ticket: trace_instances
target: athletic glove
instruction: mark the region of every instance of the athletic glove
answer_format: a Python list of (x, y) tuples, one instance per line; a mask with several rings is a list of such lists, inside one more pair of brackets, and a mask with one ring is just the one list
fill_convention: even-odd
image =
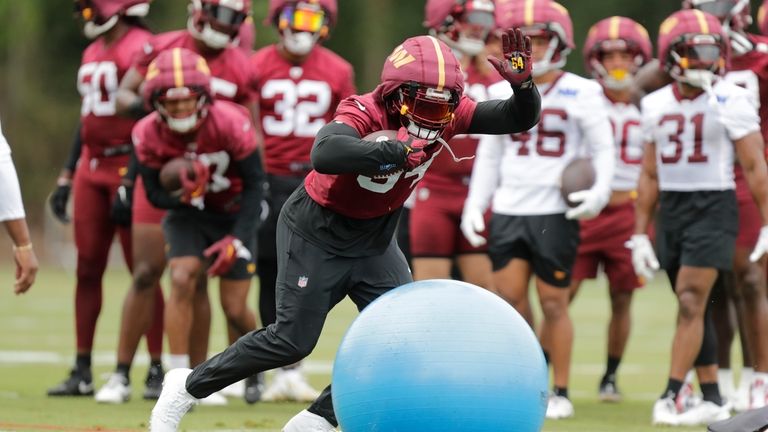
[(67, 205), (71, 190), (71, 180), (61, 177), (57, 180), (57, 187), (50, 196), (49, 203), (51, 210), (56, 219), (63, 223), (69, 223), (71, 219), (67, 213)]
[(111, 209), (111, 219), (118, 225), (127, 227), (131, 226), (132, 216), (132, 203), (133, 187), (131, 186), (122, 185), (118, 187)]
[(565, 216), (568, 219), (588, 219), (596, 217), (602, 210), (608, 202), (611, 194), (591, 189), (569, 193), (568, 200), (578, 204), (577, 206), (566, 211)]
[(625, 246), (632, 250), (632, 262), (636, 275), (648, 280), (652, 279), (656, 270), (660, 267), (652, 246), (648, 237), (646, 234), (634, 234), (629, 241), (625, 242)]
[(487, 241), (483, 236), (479, 234), (485, 230), (485, 222), (484, 213), (479, 208), (465, 206), (462, 215), (460, 226), (461, 231), (470, 244), (474, 247), (479, 247), (484, 245)]
[(209, 276), (222, 276), (229, 272), (239, 257), (246, 260), (251, 260), (252, 256), (250, 252), (242, 243), (239, 239), (231, 235), (227, 235), (212, 245), (204, 251), (204, 256), (208, 258), (217, 255), (214, 261), (210, 266), (207, 272)]
[(502, 77), (510, 83), (512, 87), (516, 87), (529, 88), (532, 82), (532, 76), (531, 72), (532, 68), (532, 51), (530, 37), (524, 36), (519, 28), (506, 30), (502, 35), (503, 60), (497, 58), (493, 56), (488, 56), (487, 59), (495, 68)]
[(181, 191), (181, 196), (180, 198), (183, 203), (188, 204), (201, 210), (204, 210), (204, 195), (207, 189), (207, 185), (210, 178), (210, 173), (208, 167), (200, 161), (194, 159), (193, 164), (192, 173), (194, 176), (194, 180), (189, 177), (190, 172), (185, 168), (180, 171)]
[(401, 143), (405, 149), (406, 161), (405, 159), (404, 168), (409, 171), (425, 163), (430, 157), (424, 150), (427, 147), (432, 144), (428, 141), (420, 139), (416, 139), (410, 135), (405, 127), (401, 127), (398, 131), (397, 137), (397, 141)]
[(759, 235), (754, 249), (749, 258), (751, 262), (756, 262), (761, 259), (764, 254), (768, 252), (768, 225), (761, 227)]

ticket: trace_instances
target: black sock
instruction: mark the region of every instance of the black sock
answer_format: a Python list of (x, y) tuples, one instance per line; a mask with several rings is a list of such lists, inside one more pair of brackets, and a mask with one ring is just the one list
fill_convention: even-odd
[(543, 352), (545, 361), (548, 366), (550, 363), (550, 357), (548, 351), (544, 350)]
[(91, 354), (77, 354), (76, 361), (75, 365), (77, 370), (83, 372), (90, 371), (91, 367)]
[(712, 402), (722, 407), (723, 403), (722, 398), (719, 391), (718, 382), (712, 383), (700, 383), (700, 387), (702, 391), (703, 395), (703, 400), (706, 401)]
[(160, 358), (156, 359), (151, 359), (150, 363), (150, 367), (154, 367), (158, 368), (162, 370), (162, 362)]
[(614, 357), (609, 355), (607, 359), (607, 363), (606, 370), (605, 374), (603, 378), (603, 382), (610, 381), (615, 383), (615, 376), (619, 365), (621, 361), (621, 357)]
[(123, 375), (126, 379), (129, 384), (130, 382), (130, 369), (131, 365), (129, 364), (122, 363), (118, 363), (116, 369), (116, 373)]
[(683, 385), (683, 381), (678, 380), (669, 378), (668, 382), (667, 387), (661, 397), (663, 398), (670, 397), (673, 399), (676, 399)]
[(553, 391), (554, 395), (563, 397), (567, 399), (568, 397), (568, 391), (567, 387), (559, 387), (555, 386)]

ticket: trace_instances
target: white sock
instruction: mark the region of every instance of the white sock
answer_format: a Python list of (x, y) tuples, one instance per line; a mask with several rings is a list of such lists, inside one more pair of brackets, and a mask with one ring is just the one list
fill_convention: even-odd
[(189, 355), (182, 354), (182, 355), (171, 354), (169, 357), (169, 363), (170, 369), (181, 368), (190, 368), (190, 362)]
[(758, 380), (762, 380), (764, 384), (765, 383), (768, 383), (768, 372), (753, 372), (752, 374), (752, 378), (751, 382), (757, 381)]
[(754, 373), (754, 369), (750, 367), (743, 367), (741, 373), (739, 383), (739, 390), (744, 391), (748, 391), (752, 382)]
[(732, 396), (735, 390), (734, 386), (733, 373), (731, 369), (718, 369), (718, 382), (721, 393), (723, 396), (730, 399)]

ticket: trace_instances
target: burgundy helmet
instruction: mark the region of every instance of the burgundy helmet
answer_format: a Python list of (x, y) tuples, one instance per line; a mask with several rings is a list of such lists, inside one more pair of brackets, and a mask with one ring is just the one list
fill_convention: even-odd
[(715, 76), (725, 74), (730, 54), (730, 46), (728, 38), (722, 27), (719, 19), (715, 16), (696, 9), (686, 9), (674, 13), (664, 20), (660, 26), (658, 40), (658, 59), (661, 65), (675, 80), (699, 87), (706, 86), (711, 83)]
[(550, 45), (544, 59), (533, 63), (533, 75), (537, 76), (552, 70), (562, 68), (566, 62), (566, 57), (575, 46), (573, 38), (573, 25), (567, 9), (555, 1), (549, 0), (510, 0), (497, 2), (497, 26), (503, 29), (512, 28), (520, 28), (525, 35), (533, 37), (541, 36), (550, 38)]
[(419, 138), (433, 140), (439, 138), (445, 127), (453, 120), (453, 113), (463, 93), (464, 77), (460, 64), (448, 46), (433, 36), (417, 36), (408, 39), (394, 49), (385, 61), (381, 75), (381, 83), (379, 90), (387, 103), (388, 112), (392, 115), (399, 115), (402, 125), (407, 128), (410, 134)]
[(223, 49), (236, 39), (241, 27), (251, 12), (251, 0), (191, 0), (189, 7), (189, 18), (187, 24), (187, 28), (191, 35), (213, 49)]
[(147, 15), (149, 11), (149, 4), (151, 0), (76, 0), (74, 3), (74, 9), (76, 18), (80, 18), (85, 22), (84, 31), (87, 38), (94, 39), (112, 28), (117, 22), (120, 16), (127, 16), (142, 17)]
[(425, 20), (423, 25), (430, 30), (430, 34), (435, 35), (452, 47), (464, 54), (475, 56), (482, 52), (487, 36), (495, 28), (495, 8), (493, 0), (427, 0), (425, 7)]
[(329, 36), (330, 29), (337, 21), (337, 5), (336, 0), (270, 0), (268, 13), (265, 23), (275, 25), (279, 31), (282, 47), (289, 53), (299, 57), (306, 56), (311, 52), (315, 45)]
[(302, 1), (298, 0), (269, 0), (269, 6), (268, 13), (265, 20), (265, 24), (269, 25), (274, 24), (278, 24), (278, 19), (284, 8), (287, 6), (295, 5), (302, 2), (319, 4), (325, 12), (326, 16), (328, 19), (328, 25), (333, 26), (337, 22), (338, 12), (337, 0), (306, 0)]
[[(144, 99), (146, 104), (157, 111), (171, 130), (181, 133), (189, 132), (199, 127), (207, 113), (206, 107), (212, 100), (210, 85), (210, 70), (204, 58), (189, 50), (177, 47), (163, 51), (152, 61), (148, 67), (144, 83)], [(194, 96), (197, 100), (196, 110), (188, 116), (181, 118), (176, 118), (170, 115), (164, 107), (163, 103), (170, 100), (186, 99)]]
[[(627, 87), (631, 82), (631, 78), (638, 68), (651, 59), (652, 55), (652, 48), (650, 39), (646, 30), (643, 26), (631, 19), (625, 17), (613, 16), (599, 21), (590, 28), (583, 48), (584, 64), (587, 71), (604, 86), (615, 89)], [(602, 58), (605, 53), (613, 51), (625, 51), (634, 57), (634, 70), (624, 71), (607, 71), (602, 63)]]

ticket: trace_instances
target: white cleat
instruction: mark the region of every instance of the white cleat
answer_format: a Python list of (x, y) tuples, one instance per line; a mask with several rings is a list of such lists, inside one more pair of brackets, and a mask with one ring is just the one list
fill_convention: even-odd
[(675, 426), (679, 425), (679, 414), (675, 400), (670, 397), (666, 397), (657, 400), (653, 406), (652, 419), (652, 425), (660, 425)]
[(292, 369), (280, 369), (276, 370), (272, 382), (261, 395), (261, 401), (268, 402), (288, 401), (305, 402), (312, 402), (319, 396), (320, 392), (315, 389), (307, 382), (305, 377), (298, 368)]
[(551, 419), (560, 419), (573, 417), (575, 412), (572, 402), (568, 398), (552, 394), (549, 396), (546, 413), (546, 418)]
[(245, 394), (245, 380), (241, 380), (230, 385), (219, 391), (220, 394), (228, 398), (243, 398)]
[(162, 391), (151, 413), (149, 429), (152, 432), (176, 432), (183, 416), (196, 404), (198, 400), (187, 392), (186, 387), (186, 379), (193, 370), (186, 368), (177, 368), (169, 371), (165, 374)]
[(302, 410), (302, 411), (289, 420), (287, 424), (283, 427), (282, 432), (334, 432), (338, 430), (324, 418), (316, 414), (311, 413), (306, 410)]
[(750, 386), (749, 397), (749, 410), (755, 409), (762, 408), (768, 405), (768, 383), (761, 377), (755, 377), (752, 382)]
[(98, 403), (117, 404), (121, 404), (127, 402), (131, 396), (131, 390), (126, 377), (121, 374), (113, 373), (110, 376), (106, 384), (103, 385), (96, 394), (94, 398)]
[(205, 406), (224, 406), (228, 404), (227, 398), (220, 392), (216, 392), (204, 398), (199, 400), (199, 404)]
[(701, 401), (701, 402), (678, 416), (678, 424), (682, 426), (688, 426), (707, 425), (711, 423), (724, 420), (730, 418), (730, 404), (726, 404), (722, 406), (710, 401)]

